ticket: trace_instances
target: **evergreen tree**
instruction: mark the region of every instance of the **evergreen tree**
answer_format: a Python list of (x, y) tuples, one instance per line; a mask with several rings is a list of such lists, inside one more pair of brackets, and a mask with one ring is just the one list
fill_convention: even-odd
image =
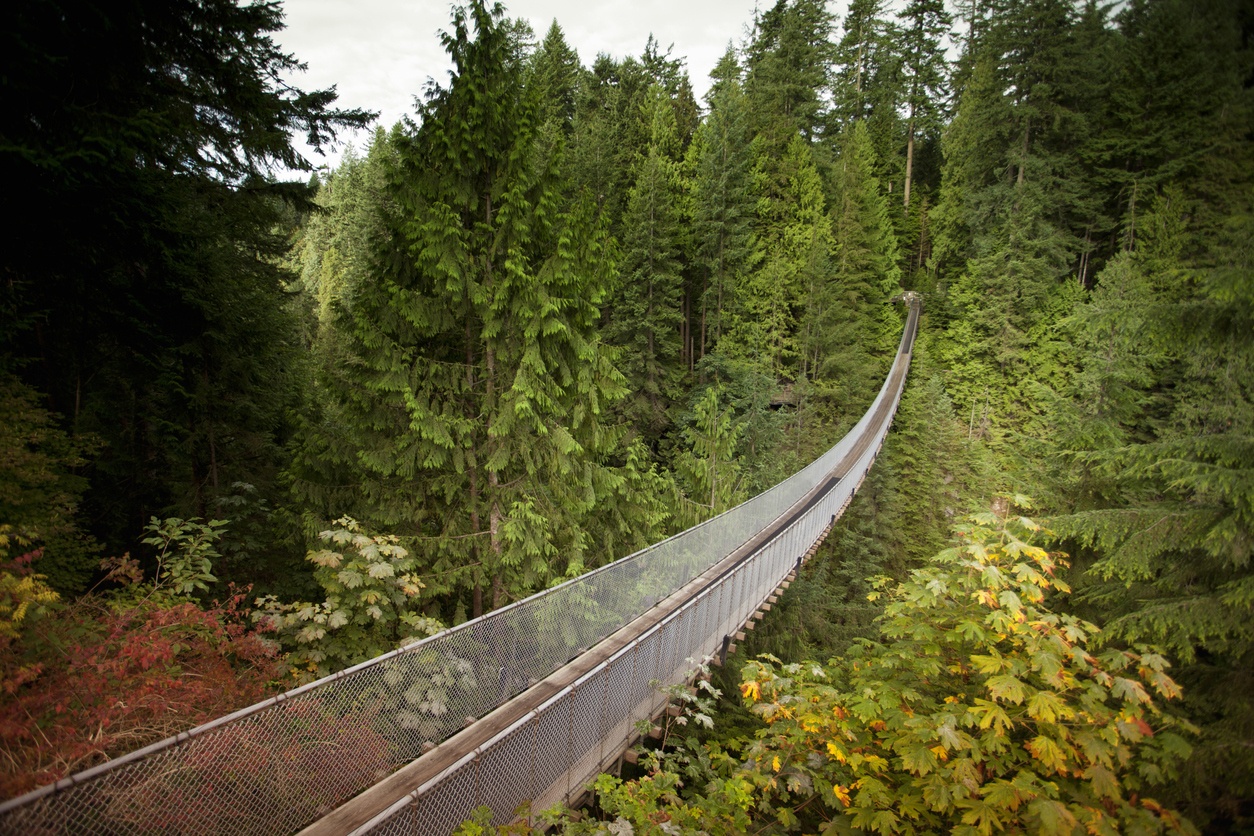
[(735, 309), (738, 287), (755, 264), (757, 251), (753, 230), (754, 210), (747, 103), (740, 80), (734, 52), (730, 47), (713, 74), (715, 81), (708, 99), (711, 112), (699, 129), (690, 152), (695, 156), (693, 192), (693, 235), (697, 266), (701, 282), (698, 360), (715, 349), (723, 335), (730, 312)]
[[(1059, 530), (1094, 548), (1097, 557), (1077, 595), (1108, 618), (1108, 630), (1122, 641), (1161, 641), (1182, 664), (1179, 678), (1192, 689), (1186, 703), (1204, 728), (1177, 798), (1214, 830), (1247, 828), (1250, 820), (1242, 805), (1254, 794), (1254, 763), (1247, 754), (1253, 721), (1249, 701), (1232, 695), (1247, 693), (1254, 646), (1250, 625), (1250, 558), (1254, 519), (1248, 511), (1254, 491), (1249, 462), (1254, 461), (1254, 397), (1250, 385), (1254, 363), (1254, 263), (1251, 259), (1251, 214), (1248, 209), (1231, 218), (1224, 233), (1204, 246), (1201, 263), (1168, 254), (1180, 244), (1155, 238), (1154, 227), (1165, 232), (1160, 215), (1172, 212), (1163, 199), (1146, 212), (1139, 251), (1116, 258), (1099, 276), (1100, 285), (1085, 320), (1087, 338), (1114, 350), (1107, 354), (1093, 352), (1075, 390), (1080, 409), (1090, 411), (1094, 382), (1101, 383), (1101, 433), (1065, 437), (1067, 454), (1089, 475), (1083, 490), (1071, 493), (1074, 512), (1058, 520)], [(1106, 311), (1112, 297), (1126, 300), (1117, 325)], [(1159, 401), (1147, 414), (1160, 419), (1147, 423), (1143, 405)]]
[(747, 278), (739, 295), (735, 317), (726, 339), (727, 354), (783, 383), (809, 374), (809, 331), (801, 331), (810, 304), (818, 305), (819, 286), (824, 282), (831, 249), (831, 234), (822, 187), (810, 145), (799, 136), (794, 136), (779, 164), (763, 156), (764, 146), (756, 141), (757, 225), (762, 257), (761, 265)]
[(849, 128), (841, 143), (842, 152), (835, 168), (835, 201), (831, 223), (833, 246), (830, 277), (821, 296), (822, 304), (812, 312), (813, 377), (824, 382), (823, 388), (843, 407), (858, 411), (869, 401), (887, 366), (883, 361), (893, 354), (900, 329), (898, 316), (888, 302), (900, 289), (899, 251), (887, 203), (874, 174), (875, 160), (867, 126), (859, 121)]
[(909, 214), (914, 171), (916, 137), (937, 135), (943, 124), (948, 97), (948, 69), (943, 50), (952, 20), (940, 0), (912, 0), (899, 16), (902, 21), (901, 34), (902, 70), (904, 77), (904, 103), (906, 107), (906, 155), (903, 194), (904, 214)]
[(732, 409), (722, 407), (722, 388), (716, 385), (707, 388), (693, 406), (692, 424), (683, 431), (685, 447), (676, 458), (675, 468), (679, 476), (683, 498), (690, 512), (686, 515), (690, 526), (730, 509), (748, 498), (741, 475), (736, 449), (745, 425), (733, 420)]
[(351, 348), (344, 388), (331, 393), (339, 420), (331, 428), (348, 434), (343, 464), (356, 470), (358, 491), (372, 524), (401, 535), (415, 557), (429, 596), (470, 587), (474, 614), (499, 605), (608, 555), (592, 554), (591, 513), (619, 497), (625, 478), (608, 465), (622, 434), (604, 422), (604, 409), (623, 395), (623, 382), (599, 342), (596, 319), (611, 270), (605, 231), (586, 200), (562, 212), (554, 156), (537, 154), (539, 107), (534, 88), (522, 87), (522, 65), (500, 6), (474, 2), (453, 12), (453, 30), (443, 36), (455, 68), (449, 88), (434, 88), (420, 110), (420, 126), (394, 133), (395, 158), (388, 163), (391, 202), (385, 209), (386, 238), (378, 245), (374, 275), (344, 302), (338, 324)]
[(834, 20), (824, 3), (813, 0), (779, 0), (775, 5), (755, 18), (752, 39), (745, 52), (746, 88), (756, 134), (766, 134), (768, 143), (781, 155), (794, 132), (811, 140), (817, 139), (823, 134), (827, 120), (826, 101), (829, 84), (828, 74), (833, 55), (830, 34)]
[(654, 442), (670, 422), (669, 409), (678, 396), (679, 377), (683, 374), (681, 335), (683, 320), (682, 232), (681, 197), (684, 188), (678, 163), (679, 143), (670, 100), (661, 84), (650, 87), (650, 100), (640, 116), (651, 124), (651, 137), (646, 152), (637, 166), (624, 220), (621, 276), (611, 300), (606, 336), (611, 343), (622, 346), (621, 362), (631, 389), (630, 419)]
[(571, 131), (576, 108), (582, 69), (578, 54), (566, 41), (562, 30), (555, 19), (532, 59), (530, 84), (536, 87), (541, 107), (540, 120), (544, 122), (551, 120), (567, 134)]
[(311, 192), (304, 184), (275, 182), (275, 171), (313, 169), (292, 145), (292, 132), (303, 132), (316, 150), (326, 146), (339, 128), (366, 124), (368, 113), (333, 109), (335, 90), (304, 92), (282, 80), (303, 67), (273, 41), (283, 24), (278, 4), (241, 4), (228, 0), (140, 1), (122, 4), (74, 0), (24, 3), (3, 27), (0, 80), (6, 105), (0, 118), (0, 166), (8, 189), (23, 196), (23, 207), (6, 227), (0, 294), (0, 363), (43, 394), (46, 405), (69, 435), (95, 434), (102, 447), (84, 474), (90, 481), (79, 510), (89, 530), (116, 554), (128, 549), (152, 514), (209, 515), (235, 482), (248, 482), (270, 495), (302, 387), (295, 322), (285, 304), (284, 283), (291, 278), (279, 265), (294, 218), (290, 207), (304, 205)]
[(894, 102), (876, 101), (882, 99), (881, 91), (877, 90), (877, 81), (881, 85), (892, 77), (897, 57), (893, 42), (898, 33), (894, 24), (885, 15), (887, 4), (884, 0), (852, 0), (842, 26), (843, 34), (835, 50), (835, 61), (839, 67), (834, 84), (835, 97), (834, 114), (840, 128), (871, 116), (877, 104), (893, 106)]

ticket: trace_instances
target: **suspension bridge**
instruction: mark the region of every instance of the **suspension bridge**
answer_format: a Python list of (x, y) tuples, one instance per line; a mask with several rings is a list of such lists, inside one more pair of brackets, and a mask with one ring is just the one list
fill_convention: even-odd
[(0, 834), (117, 834), (449, 834), (479, 806), (489, 806), (498, 825), (511, 822), (522, 803), (539, 812), (558, 803), (576, 804), (595, 775), (614, 768), (638, 738), (638, 725), (664, 714), (668, 699), (661, 686), (685, 683), (703, 662), (721, 662), (789, 584), (851, 500), (883, 444), (905, 384), (919, 313), (919, 299), (907, 292), (908, 316), (895, 360), (874, 402), (848, 434), (814, 462), (765, 492), (710, 520), (625, 558), (474, 620), (0, 804)]

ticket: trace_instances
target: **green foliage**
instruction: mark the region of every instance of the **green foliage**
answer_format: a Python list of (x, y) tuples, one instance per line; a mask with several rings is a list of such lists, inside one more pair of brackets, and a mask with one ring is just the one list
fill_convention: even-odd
[(217, 542), (227, 522), (220, 520), (211, 520), (205, 523), (177, 518), (158, 519), (154, 516), (144, 530), (149, 535), (140, 541), (155, 548), (157, 567), (153, 584), (153, 591), (163, 590), (174, 596), (190, 596), (197, 592), (207, 592), (209, 584), (218, 580), (211, 572), (213, 561), (221, 557), (217, 549)]
[(606, 340), (619, 348), (617, 365), (623, 372), (630, 388), (627, 417), (650, 440), (655, 440), (670, 423), (670, 410), (677, 398), (683, 369), (681, 335), (683, 283), (681, 253), (684, 248), (683, 207), (687, 184), (679, 162), (680, 144), (670, 98), (660, 84), (651, 85), (639, 116), (649, 125), (649, 140), (644, 154), (633, 170), (634, 176), (623, 221), (620, 277), (608, 301), (614, 314), (605, 327)]
[(582, 72), (582, 67), (577, 53), (566, 41), (565, 36), (555, 18), (531, 61), (531, 85), (537, 88), (541, 109), (540, 117), (543, 122), (553, 121), (568, 135), (572, 129)]
[(91, 537), (80, 530), (77, 512), (81, 496), (88, 486), (80, 471), (99, 446), (94, 437), (69, 435), (57, 426), (57, 416), (40, 407), (38, 393), (6, 372), (0, 371), (0, 478), (0, 521), (15, 536), (35, 538), (42, 544), (40, 569), (54, 588), (66, 593), (82, 592), (90, 578), (97, 546)]
[(35, 556), (29, 552), (23, 555), (12, 555), (13, 552), (30, 546), (29, 540), (13, 530), (12, 526), (0, 524), (0, 636), (18, 640), (25, 627), (45, 613), (48, 605), (55, 603), (61, 598), (57, 592), (46, 583), (46, 576), (32, 572), (22, 563), (28, 563)]
[(474, 615), (614, 556), (602, 548), (621, 541), (622, 526), (606, 525), (606, 538), (593, 531), (598, 513), (612, 521), (631, 517), (632, 541), (653, 535), (661, 500), (630, 493), (648, 479), (647, 465), (628, 452), (624, 430), (609, 423), (609, 408), (627, 392), (598, 331), (600, 312), (615, 264), (603, 221), (587, 196), (566, 202), (551, 136), (542, 135), (536, 89), (528, 87), (501, 8), (477, 3), (454, 11), (453, 31), (444, 38), (456, 69), (449, 89), (433, 88), (421, 109), (421, 125), (396, 128), (378, 159), (386, 187), (383, 199), (371, 201), (381, 233), (372, 242), (370, 267), (336, 306), (322, 420), (310, 426), (295, 487), (315, 519), (351, 509), (368, 524), (402, 536), (428, 582), (425, 597), (469, 595)]
[(948, 109), (950, 71), (940, 46), (948, 36), (952, 20), (941, 0), (911, 0), (899, 15), (902, 25), (900, 41), (901, 61), (904, 88), (902, 99), (907, 111), (906, 122), (906, 156), (904, 176), (903, 204), (906, 214), (910, 211), (912, 185), (916, 174), (914, 170), (916, 141), (938, 138)]
[(1030, 543), (1040, 527), (1026, 518), (982, 514), (958, 529), (963, 545), (940, 553), (901, 584), (878, 583), (888, 602), (879, 621), (880, 641), (862, 640), (843, 660), (786, 664), (768, 655), (746, 664), (740, 691), (764, 726), (731, 764), (711, 763), (684, 798), (679, 795), (680, 775), (666, 767), (630, 784), (602, 776), (597, 786), (603, 811), (639, 826), (667, 820), (716, 833), (772, 826), (784, 832), (973, 833), (1009, 832), (1070, 833), (1082, 828), (1096, 832), (1197, 832), (1188, 822), (1147, 795), (1172, 779), (1189, 748), (1179, 732), (1189, 727), (1162, 709), (1161, 702), (1180, 696), (1165, 658), (1150, 648), (1096, 650), (1100, 630), (1094, 624), (1051, 610), (1046, 597), (1067, 589), (1055, 576), (1063, 561)]
[(779, 0), (772, 7), (756, 15), (751, 40), (746, 49), (746, 90), (756, 131), (767, 136), (766, 143), (774, 153), (783, 150), (791, 136), (798, 134), (810, 140), (816, 139), (823, 133), (827, 119), (826, 106), (830, 69), (834, 56), (830, 35), (835, 19), (823, 3), (809, 0)]
[(335, 527), (321, 532), (319, 538), (330, 547), (310, 552), (306, 559), (317, 567), (313, 574), (327, 596), (321, 603), (300, 602), (285, 604), (273, 596), (259, 598), (252, 619), (276, 634), (289, 650), (287, 658), (291, 673), (299, 681), (312, 680), (392, 650), (399, 645), (437, 632), (444, 627), (437, 621), (422, 615), (416, 607), (423, 583), (413, 570), (418, 563), (393, 535), (371, 535), (364, 533), (358, 521), (345, 517), (335, 521)]
[(766, 145), (755, 141), (756, 158), (754, 172), (757, 196), (757, 234), (762, 253), (761, 265), (745, 279), (738, 295), (738, 304), (722, 350), (730, 358), (783, 381), (795, 381), (810, 375), (813, 362), (808, 331), (803, 332), (803, 323), (809, 311), (822, 305), (820, 296), (832, 248), (831, 232), (821, 183), (810, 146), (795, 136), (779, 162), (766, 157)]
[(1179, 697), (1179, 689), (1166, 673), (1167, 661), (1151, 649), (1089, 651), (1099, 628), (1073, 616), (1054, 614), (1044, 600), (1050, 589), (1067, 590), (1054, 576), (1060, 560), (1029, 542), (1038, 526), (1028, 520), (979, 515), (958, 530), (964, 545), (943, 553), (891, 590), (880, 624), (881, 642), (866, 642), (836, 668), (764, 660), (747, 665), (742, 691), (769, 727), (748, 753), (757, 764), (755, 781), (773, 797), (770, 806), (779, 809), (796, 796), (784, 778), (795, 771), (808, 776), (824, 804), (854, 830), (885, 832), (988, 832), (992, 830), (1069, 833), (1078, 826), (1116, 831), (1193, 832), (1189, 825), (1144, 794), (1173, 778), (1175, 763), (1189, 752), (1171, 715), (1162, 712), (1154, 700)]
[[(334, 90), (303, 92), (288, 79), (303, 66), (273, 41), (283, 22), (280, 5), (203, 0), (114, 3), (74, 0), (26, 3), (5, 28), (0, 56), (6, 107), (0, 121), (0, 169), (9, 188), (25, 197), (6, 232), (19, 246), (5, 247), (0, 304), (7, 326), (0, 335), (2, 362), (36, 390), (71, 439), (95, 435), (103, 443), (89, 470), (77, 474), (91, 481), (77, 510), (84, 527), (116, 552), (128, 546), (151, 514), (206, 515), (219, 486), (241, 478), (269, 489), (278, 466), (284, 431), (301, 389), (291, 319), (284, 303), (279, 259), (288, 244), (281, 228), (309, 195), (306, 186), (275, 181), (273, 171), (313, 169), (292, 144), (297, 131), (317, 150), (329, 144), (338, 128), (365, 125), (368, 113), (333, 109)], [(49, 578), (69, 591), (82, 589), (87, 556), (49, 548)]]
[(894, 351), (900, 332), (900, 318), (888, 301), (900, 291), (899, 246), (875, 172), (875, 155), (865, 126), (859, 122), (845, 132), (836, 176), (832, 223), (833, 253), (830, 272), (810, 315), (814, 376), (839, 405), (860, 410), (871, 399)]
[(721, 386), (709, 387), (694, 406), (693, 423), (683, 432), (686, 448), (676, 457), (674, 466), (685, 501), (693, 505), (693, 513), (685, 515), (694, 524), (731, 508), (748, 498), (740, 474), (736, 449), (744, 428), (744, 423), (734, 421), (731, 409), (724, 409), (721, 404)]
[(702, 123), (689, 150), (689, 157), (693, 158), (692, 211), (692, 238), (695, 249), (695, 267), (701, 281), (700, 304), (701, 312), (697, 350), (698, 362), (718, 346), (735, 308), (738, 290), (761, 256), (753, 228), (755, 199), (752, 189), (748, 106), (734, 52), (730, 48), (714, 72), (718, 80), (709, 94), (710, 115)]

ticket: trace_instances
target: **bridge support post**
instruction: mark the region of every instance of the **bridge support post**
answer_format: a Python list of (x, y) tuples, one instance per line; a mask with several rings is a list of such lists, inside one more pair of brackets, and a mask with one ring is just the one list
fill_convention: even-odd
[(722, 667), (725, 665), (727, 656), (731, 645), (732, 639), (731, 635), (725, 634), (722, 640), (722, 644), (719, 657), (719, 666)]

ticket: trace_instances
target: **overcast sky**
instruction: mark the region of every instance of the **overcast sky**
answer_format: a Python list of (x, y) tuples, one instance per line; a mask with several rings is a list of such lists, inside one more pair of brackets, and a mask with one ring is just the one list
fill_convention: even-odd
[[(305, 91), (337, 85), (341, 107), (361, 107), (382, 113), (378, 122), (387, 127), (412, 111), (413, 95), (420, 93), (428, 77), (446, 85), (449, 67), (437, 33), (449, 28), (451, 3), (444, 0), (284, 0), (286, 28), (276, 39), (310, 68), (293, 81)], [(699, 101), (709, 87), (709, 74), (730, 41), (739, 44), (753, 15), (755, 0), (510, 0), (505, 4), (508, 16), (528, 19), (540, 39), (555, 17), (586, 67), (600, 51), (618, 58), (641, 53), (651, 32), (664, 49), (673, 44), (672, 57), (685, 57), (690, 78)], [(359, 148), (365, 145), (368, 135), (353, 140)], [(327, 159), (334, 164), (338, 151)]]

